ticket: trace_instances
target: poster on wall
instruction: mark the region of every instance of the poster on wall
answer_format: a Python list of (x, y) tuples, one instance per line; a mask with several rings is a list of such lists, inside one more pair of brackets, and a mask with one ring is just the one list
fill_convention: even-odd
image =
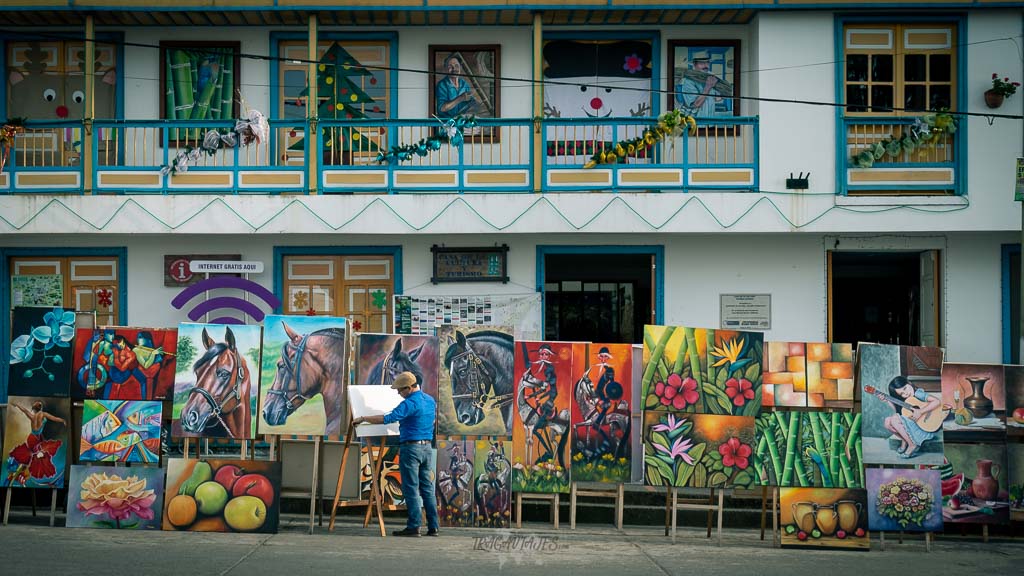
[(52, 275), (11, 275), (11, 306), (63, 306), (63, 276), (58, 274)]
[(437, 327), (446, 324), (461, 326), (511, 326), (516, 340), (537, 340), (541, 338), (542, 300), (540, 293), (481, 296), (419, 296), (395, 295), (395, 307), (394, 330), (397, 334), (434, 335)]
[(669, 44), (669, 70), (672, 75), (671, 82), (675, 93), (668, 105), (696, 118), (706, 118), (739, 115), (739, 101), (731, 98), (739, 93), (739, 41), (689, 40), (671, 40)]

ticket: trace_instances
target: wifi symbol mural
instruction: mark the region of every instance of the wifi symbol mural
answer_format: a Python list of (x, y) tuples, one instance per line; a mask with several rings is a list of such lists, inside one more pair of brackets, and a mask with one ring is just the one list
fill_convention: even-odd
[[(175, 309), (183, 309), (189, 301), (202, 293), (217, 289), (236, 289), (250, 294), (263, 301), (272, 311), (281, 305), (281, 301), (271, 292), (259, 284), (243, 278), (228, 276), (218, 276), (201, 281), (186, 288), (171, 301)], [(207, 313), (222, 314), (208, 322), (216, 324), (245, 324), (244, 315), (240, 318), (219, 311), (224, 309), (239, 311), (259, 322), (263, 320), (265, 313), (254, 303), (235, 296), (216, 296), (199, 302), (186, 315), (193, 321), (199, 321)]]

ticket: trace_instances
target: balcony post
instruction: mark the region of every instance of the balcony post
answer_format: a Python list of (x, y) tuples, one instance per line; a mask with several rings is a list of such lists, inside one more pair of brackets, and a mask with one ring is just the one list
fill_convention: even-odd
[(317, 195), (319, 180), (319, 153), (318, 104), (318, 22), (316, 14), (310, 14), (308, 21), (308, 35), (307, 74), (308, 94), (306, 102), (306, 116), (308, 123), (305, 138), (306, 152), (308, 194)]
[(85, 36), (83, 69), (84, 77), (85, 105), (81, 141), (82, 156), (79, 163), (82, 173), (83, 190), (85, 194), (93, 194), (93, 186), (94, 154), (93, 121), (95, 112), (95, 30), (94, 17), (91, 13), (85, 16)]
[(542, 191), (543, 177), (542, 169), (544, 156), (543, 145), (544, 141), (543, 126), (539, 119), (543, 118), (544, 95), (541, 80), (543, 76), (543, 37), (541, 11), (533, 12), (532, 34), (533, 46), (533, 72), (532, 76), (534, 80), (533, 89), (533, 152), (532, 157), (533, 191), (537, 193)]

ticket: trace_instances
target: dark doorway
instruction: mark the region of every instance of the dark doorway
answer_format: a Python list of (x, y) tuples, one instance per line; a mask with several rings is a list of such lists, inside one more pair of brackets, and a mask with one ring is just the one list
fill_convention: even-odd
[[(1007, 325), (1009, 338), (1004, 344), (1003, 363), (1020, 364), (1021, 323), (1020, 319), (1021, 299), (1021, 254), (1019, 246), (1009, 245), (1004, 248), (1004, 300), (1004, 321)], [(1004, 338), (1007, 331), (1004, 328)]]
[(834, 252), (830, 253), (829, 303), (830, 317), (830, 339), (835, 342), (866, 342), (918, 346), (938, 346), (938, 251), (910, 252)]
[(584, 254), (544, 254), (545, 339), (557, 341), (579, 341), (633, 343), (641, 343), (644, 324), (655, 324), (654, 299), (655, 254)]

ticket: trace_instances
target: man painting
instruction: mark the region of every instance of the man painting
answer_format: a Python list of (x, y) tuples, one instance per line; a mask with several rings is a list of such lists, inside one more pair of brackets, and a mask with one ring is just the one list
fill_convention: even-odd
[(710, 59), (705, 56), (693, 57), (691, 70), (683, 74), (681, 83), (676, 85), (676, 100), (680, 105), (683, 112), (698, 118), (712, 117), (718, 115), (715, 104), (724, 101), (717, 87), (722, 80), (710, 72)]
[(447, 57), (444, 64), (447, 75), (438, 82), (435, 87), (435, 113), (438, 118), (447, 119), (466, 114), (476, 103), (471, 86), (467, 78), (463, 77), (463, 68), (457, 56), (454, 54)]

